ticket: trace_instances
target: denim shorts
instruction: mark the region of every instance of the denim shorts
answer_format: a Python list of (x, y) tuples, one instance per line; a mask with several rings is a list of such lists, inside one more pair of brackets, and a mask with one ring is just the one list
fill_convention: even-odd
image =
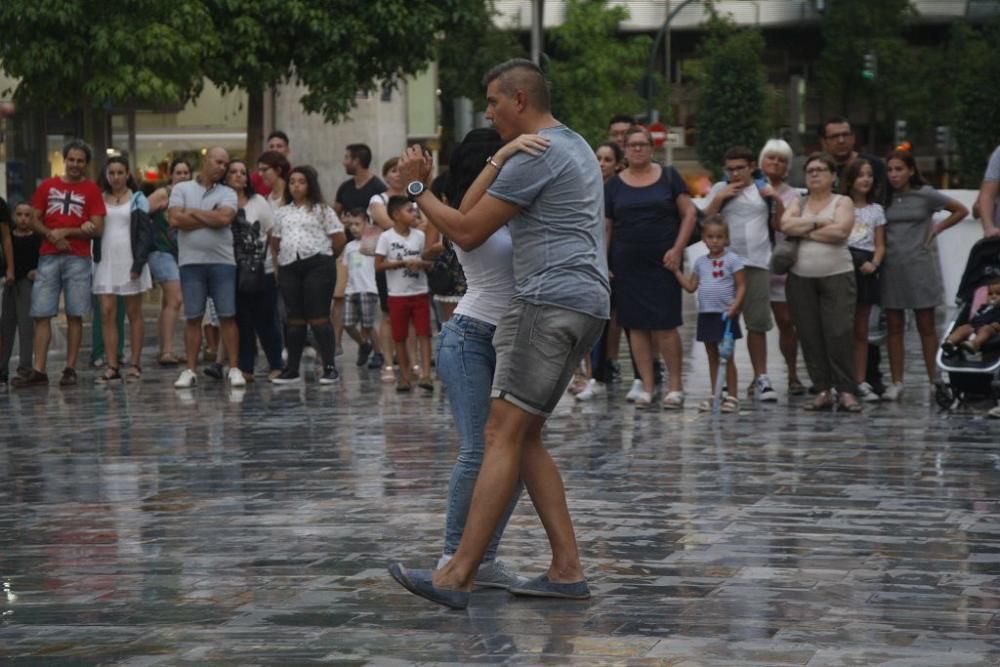
[(90, 312), (91, 302), (92, 258), (68, 255), (43, 255), (39, 257), (36, 277), (32, 289), (30, 316), (34, 318), (51, 318), (58, 314), (60, 292), (64, 294), (66, 315), (72, 317), (82, 317)]
[(213, 298), (219, 318), (230, 318), (236, 315), (236, 265), (217, 264), (188, 264), (179, 267), (185, 319), (200, 319), (204, 316), (207, 297)]
[(555, 408), (583, 357), (600, 337), (606, 321), (586, 314), (554, 306), (530, 304), (515, 300), (498, 324), (494, 338), (497, 357), (496, 368), (491, 397), (503, 399), (531, 414), (547, 417)]
[(177, 260), (171, 253), (160, 251), (152, 251), (149, 255), (148, 260), (148, 264), (150, 268), (152, 279), (156, 283), (162, 283), (176, 281), (180, 281), (180, 274)]

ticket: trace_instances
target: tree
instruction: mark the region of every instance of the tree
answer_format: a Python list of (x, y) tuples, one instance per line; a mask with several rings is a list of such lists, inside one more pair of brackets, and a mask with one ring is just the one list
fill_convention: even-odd
[(1000, 24), (994, 22), (981, 31), (963, 24), (956, 24), (953, 29), (948, 59), (948, 70), (953, 78), (949, 99), (953, 101), (951, 112), (951, 126), (957, 149), (961, 179), (966, 187), (977, 187), (982, 178), (990, 153), (1000, 142), (1000, 108), (997, 104), (996, 86), (1000, 78), (1000, 57), (995, 46), (1000, 36)]
[(481, 0), (259, 0), (249, 3), (232, 0), (206, 0), (219, 37), (219, 46), (204, 67), (208, 77), (224, 90), (238, 88), (248, 91), (248, 154), (255, 155), (262, 130), (263, 90), (290, 80), (307, 88), (300, 102), (306, 112), (321, 114), (332, 123), (349, 114), (359, 91), (372, 91), (383, 85), (395, 85), (404, 77), (421, 72), (436, 55), (437, 37), (474, 25), (481, 14)]
[(554, 115), (595, 145), (606, 139), (608, 120), (617, 113), (634, 113), (646, 107), (638, 91), (645, 72), (646, 63), (652, 40), (646, 36), (623, 38), (618, 35), (618, 25), (629, 16), (627, 9), (621, 6), (609, 7), (607, 0), (568, 0), (564, 23), (550, 32), (546, 49), (549, 59), (547, 75), (552, 85), (552, 103)]
[(758, 30), (738, 28), (729, 21), (714, 17), (708, 22), (708, 34), (699, 47), (700, 66), (695, 73), (698, 90), (696, 144), (698, 159), (717, 178), (721, 177), (724, 152), (734, 145), (744, 145), (754, 150), (760, 147), (764, 141), (769, 102), (765, 70), (761, 60), (765, 40)]
[(24, 107), (68, 112), (79, 109), (84, 113), (85, 135), (101, 149), (107, 138), (101, 130), (108, 110), (114, 107), (153, 107), (187, 101), (199, 91), (203, 81), (201, 64), (206, 55), (208, 41), (203, 38), (203, 28), (210, 20), (200, 0), (134, 0), (127, 13), (114, 3), (83, 3), (70, 0), (4, 0), (0, 5), (0, 25), (4, 26), (4, 35), (0, 42), (0, 64), (9, 77), (20, 79), (13, 96)]

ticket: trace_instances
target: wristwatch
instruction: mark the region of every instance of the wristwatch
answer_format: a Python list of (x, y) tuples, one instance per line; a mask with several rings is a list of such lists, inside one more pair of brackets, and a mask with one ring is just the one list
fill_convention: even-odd
[(412, 181), (407, 185), (406, 190), (410, 201), (415, 202), (418, 197), (423, 194), (426, 188), (425, 184), (420, 181)]

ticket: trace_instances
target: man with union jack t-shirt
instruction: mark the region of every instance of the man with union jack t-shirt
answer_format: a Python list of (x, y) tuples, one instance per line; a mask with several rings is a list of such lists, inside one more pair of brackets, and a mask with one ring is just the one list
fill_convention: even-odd
[(83, 141), (75, 139), (68, 142), (63, 149), (65, 175), (47, 178), (37, 189), (32, 198), (35, 231), (43, 237), (36, 277), (32, 290), (31, 315), (35, 322), (34, 337), (34, 369), (28, 374), (11, 382), (16, 387), (43, 386), (49, 384), (46, 370), (47, 354), (51, 338), (50, 319), (58, 314), (60, 293), (64, 293), (67, 322), (67, 361), (59, 386), (71, 386), (77, 383), (75, 368), (82, 337), (83, 316), (91, 309), (91, 240), (101, 235), (106, 211), (102, 194), (96, 183), (85, 178), (85, 170), (92, 157), (92, 149)]

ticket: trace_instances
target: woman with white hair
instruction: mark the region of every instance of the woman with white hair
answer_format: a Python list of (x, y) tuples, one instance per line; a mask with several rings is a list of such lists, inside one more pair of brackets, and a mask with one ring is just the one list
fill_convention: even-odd
[[(788, 391), (790, 395), (801, 395), (805, 393), (805, 388), (799, 379), (797, 373), (797, 355), (798, 341), (797, 334), (789, 312), (785, 294), (786, 275), (771, 274), (770, 299), (772, 312), (779, 331), (779, 348), (786, 363), (788, 379)], [(799, 197), (798, 191), (786, 182), (793, 157), (793, 151), (790, 145), (782, 139), (769, 139), (760, 152), (758, 165), (786, 208)], [(781, 241), (784, 236), (781, 231), (775, 231), (775, 242)]]

